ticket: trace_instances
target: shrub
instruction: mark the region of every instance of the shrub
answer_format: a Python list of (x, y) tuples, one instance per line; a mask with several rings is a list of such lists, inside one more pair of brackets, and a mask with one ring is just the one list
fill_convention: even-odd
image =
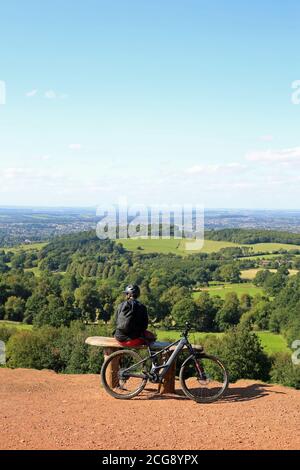
[(293, 387), (300, 390), (300, 365), (294, 365), (291, 358), (291, 354), (285, 353), (276, 353), (273, 357), (272, 366), (270, 374), (271, 380), (274, 383), (279, 383), (283, 385)]
[(80, 322), (73, 322), (69, 328), (60, 328), (60, 336), (58, 341), (58, 345), (62, 367), (62, 372), (75, 374), (76, 373), (99, 373), (103, 362), (103, 353), (101, 349), (89, 346), (85, 344), (85, 340), (88, 336), (95, 335), (108, 335), (107, 328), (99, 326), (94, 329), (87, 327)]
[(86, 337), (94, 335), (100, 335), (107, 336), (111, 334), (107, 327), (103, 326), (91, 327), (87, 327), (80, 322), (73, 322), (70, 327), (64, 327), (56, 328), (47, 326), (31, 331), (6, 331), (2, 334), (3, 340), (8, 341), (7, 346), (7, 366), (15, 368), (20, 367), (22, 368), (51, 369), (57, 372), (68, 373), (99, 373), (103, 360), (103, 353), (101, 349), (89, 346), (85, 344)]
[(56, 371), (60, 371), (60, 359), (59, 352), (56, 345), (59, 333), (59, 331), (51, 327), (45, 327), (38, 330), (28, 331), (19, 331), (11, 336), (7, 344), (7, 365), (14, 368), (16, 367), (42, 369), (52, 369)]
[(252, 332), (250, 328), (245, 326), (239, 326), (234, 328), (223, 336), (214, 346), (215, 352), (223, 361), (229, 374), (230, 381), (234, 382), (240, 379), (251, 379), (267, 381), (269, 378), (269, 373), (271, 364), (269, 358), (264, 352), (259, 339), (256, 334)]
[(17, 329), (12, 327), (12, 328), (5, 326), (0, 326), (0, 340), (5, 342), (6, 343), (12, 335), (16, 333), (17, 331)]

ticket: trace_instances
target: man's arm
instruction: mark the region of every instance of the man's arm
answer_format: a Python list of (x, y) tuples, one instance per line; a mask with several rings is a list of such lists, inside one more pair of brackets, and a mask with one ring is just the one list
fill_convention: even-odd
[(113, 334), (114, 334), (117, 328), (118, 321), (118, 317), (122, 306), (122, 304), (119, 304), (119, 305), (116, 310), (113, 320), (113, 324), (114, 330)]
[(149, 322), (149, 320), (146, 306), (143, 305), (143, 319), (142, 317), (143, 323), (143, 329), (146, 330), (148, 326)]

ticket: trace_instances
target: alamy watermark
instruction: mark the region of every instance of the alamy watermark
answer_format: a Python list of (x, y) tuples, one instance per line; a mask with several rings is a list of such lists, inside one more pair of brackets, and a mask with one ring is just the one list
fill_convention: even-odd
[(6, 347), (4, 341), (0, 341), (0, 365), (4, 365), (6, 362)]
[(5, 82), (0, 80), (0, 105), (5, 105), (6, 103), (6, 84)]
[(295, 80), (292, 84), (291, 86), (294, 91), (292, 93), (291, 100), (294, 105), (300, 105), (300, 80)]
[(97, 235), (100, 239), (109, 239), (113, 240), (134, 238), (147, 239), (185, 239), (185, 250), (198, 250), (203, 247), (204, 237), (204, 209), (202, 205), (194, 205), (190, 204), (180, 205), (154, 205), (148, 206), (141, 204), (128, 205), (126, 204), (116, 204), (109, 207), (103, 206), (99, 206), (97, 210), (97, 217), (100, 219), (97, 225), (96, 231)]

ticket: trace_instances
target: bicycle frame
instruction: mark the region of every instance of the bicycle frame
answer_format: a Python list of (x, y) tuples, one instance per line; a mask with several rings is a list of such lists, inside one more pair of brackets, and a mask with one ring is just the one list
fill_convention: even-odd
[[(149, 356), (124, 370), (122, 374), (126, 376), (129, 371), (139, 365), (142, 364), (151, 358), (152, 363), (152, 367), (151, 372), (155, 373), (162, 368), (162, 372), (156, 374), (161, 382), (165, 376), (181, 351), (186, 347), (192, 355), (196, 355), (195, 354), (194, 350), (188, 340), (185, 336), (176, 341), (170, 344), (166, 347), (153, 354), (153, 352), (150, 345), (148, 348)], [(176, 347), (168, 359), (164, 364), (157, 366), (154, 363), (153, 359), (157, 357), (165, 352), (169, 351), (174, 345), (178, 345)], [(130, 377), (145, 378), (149, 379), (149, 374), (130, 374), (129, 372), (128, 376)]]

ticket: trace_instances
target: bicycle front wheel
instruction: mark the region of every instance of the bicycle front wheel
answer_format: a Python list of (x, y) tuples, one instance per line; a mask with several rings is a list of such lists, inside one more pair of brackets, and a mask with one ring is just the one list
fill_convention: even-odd
[(130, 399), (138, 395), (144, 388), (147, 382), (147, 378), (145, 378), (145, 363), (139, 364), (142, 359), (134, 350), (122, 350), (111, 354), (104, 363), (101, 370), (101, 381), (106, 392), (115, 398), (120, 399)]
[(208, 355), (201, 355), (200, 357), (190, 356), (182, 365), (179, 376), (181, 385), (184, 392), (187, 397), (199, 403), (211, 403), (219, 399), (226, 391), (228, 384), (228, 375), (224, 366), (218, 358)]

